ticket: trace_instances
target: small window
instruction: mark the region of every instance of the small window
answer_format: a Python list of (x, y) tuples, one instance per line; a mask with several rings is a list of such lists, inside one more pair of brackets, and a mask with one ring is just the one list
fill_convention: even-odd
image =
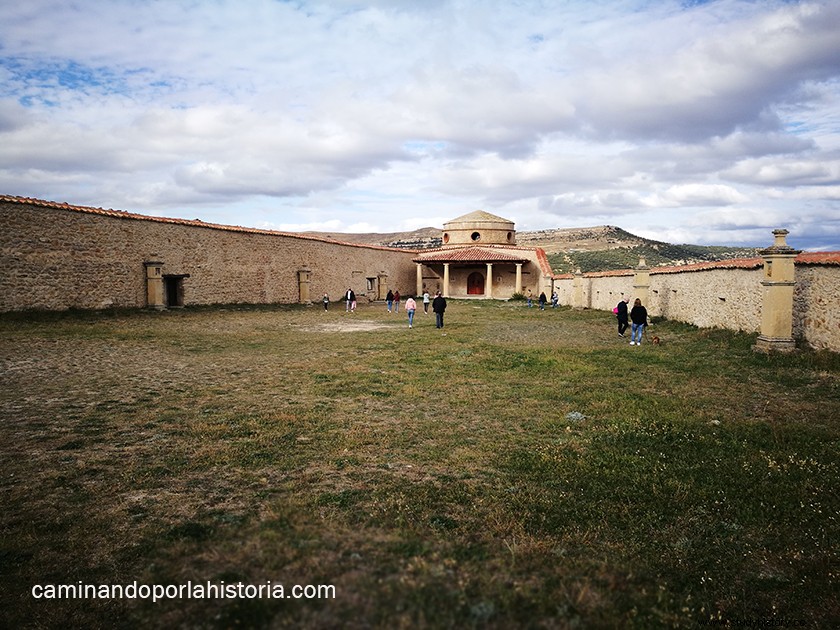
[(511, 242), (513, 237), (512, 232), (508, 232), (507, 235), (507, 241), (510, 242)]
[(481, 238), (481, 236), (479, 232), (473, 232), (471, 236), (472, 241), (476, 242), (480, 240)]
[(449, 234), (448, 233), (444, 233), (443, 236), (443, 243), (446, 244), (449, 242), (450, 238)]

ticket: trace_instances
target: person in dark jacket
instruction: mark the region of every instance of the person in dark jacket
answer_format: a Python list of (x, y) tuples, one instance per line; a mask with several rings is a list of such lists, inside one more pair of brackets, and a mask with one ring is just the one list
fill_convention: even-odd
[(629, 313), (628, 309), (629, 297), (624, 297), (618, 304), (616, 314), (618, 322), (618, 335), (624, 338), (624, 334), (629, 325)]
[(631, 340), (630, 345), (641, 345), (641, 341), (644, 328), (647, 323), (648, 316), (647, 312), (640, 299), (636, 298), (634, 302), (634, 305), (630, 312), (631, 328)]
[(438, 291), (432, 303), (432, 309), (436, 316), (436, 328), (443, 328), (444, 324), (444, 314), (447, 304), (446, 300)]
[(386, 301), (388, 312), (391, 313), (392, 311), (394, 296), (393, 291), (389, 290), (386, 297)]
[(538, 300), (540, 310), (545, 310), (545, 307), (547, 302), (547, 298), (544, 292), (541, 292), (539, 297)]

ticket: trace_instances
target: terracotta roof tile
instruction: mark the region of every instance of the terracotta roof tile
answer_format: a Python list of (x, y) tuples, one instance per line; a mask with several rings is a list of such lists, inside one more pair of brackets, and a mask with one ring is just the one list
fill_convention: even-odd
[(456, 248), (433, 251), (428, 253), (424, 253), (414, 259), (414, 262), (426, 263), (435, 262), (441, 263), (446, 262), (527, 262), (529, 258), (510, 255), (504, 252), (494, 250), (490, 248), (467, 247), (465, 248)]
[(679, 265), (656, 267), (650, 270), (650, 274), (681, 273), (695, 271), (702, 271), (714, 269), (753, 269), (763, 266), (763, 259), (759, 257), (755, 258), (743, 258), (697, 263), (685, 265)]
[[(682, 273), (696, 271), (705, 271), (715, 269), (755, 269), (763, 266), (763, 259), (759, 257), (751, 257), (698, 263), (686, 265), (679, 265), (656, 267), (650, 269), (650, 274), (659, 274)], [(795, 260), (795, 264), (802, 265), (840, 265), (840, 251), (832, 252), (805, 252), (798, 254)], [(585, 273), (583, 277), (602, 277), (632, 275), (636, 272), (632, 269)], [(553, 279), (569, 279), (575, 276), (570, 273), (554, 274)]]
[(832, 252), (804, 252), (799, 254), (796, 259), (796, 264), (811, 264), (834, 265), (840, 265), (840, 251), (834, 251)]

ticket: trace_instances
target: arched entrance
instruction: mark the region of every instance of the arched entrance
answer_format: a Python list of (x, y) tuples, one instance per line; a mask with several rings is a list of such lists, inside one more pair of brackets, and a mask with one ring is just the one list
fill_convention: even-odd
[(483, 295), (485, 292), (485, 283), (484, 276), (478, 272), (472, 272), (467, 279), (467, 295)]

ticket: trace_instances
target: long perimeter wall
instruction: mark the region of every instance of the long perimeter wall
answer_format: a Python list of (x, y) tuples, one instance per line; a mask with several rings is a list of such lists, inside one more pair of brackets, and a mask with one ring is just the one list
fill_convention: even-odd
[[(285, 233), (204, 224), (197, 221), (155, 218), (116, 211), (79, 207), (27, 199), (0, 198), (0, 311), (35, 309), (95, 309), (111, 307), (147, 307), (146, 262), (160, 262), (163, 276), (181, 277), (184, 305), (227, 303), (294, 303), (300, 301), (299, 271), (308, 270), (309, 296), (317, 302), (326, 291), (335, 302), (351, 287), (360, 298), (376, 299), (378, 289), (415, 287), (415, 270), (410, 251), (355, 245)], [(367, 279), (373, 279), (380, 285), (370, 290)]]
[[(706, 328), (720, 328), (753, 333), (760, 331), (764, 273), (763, 262), (761, 258), (735, 260), (681, 267), (654, 268), (647, 270), (648, 282), (635, 270), (555, 276), (553, 283), (561, 304), (583, 308), (611, 311), (624, 296), (634, 299), (647, 292), (646, 306), (650, 315), (687, 323)], [(793, 337), (806, 341), (813, 348), (840, 351), (840, 251), (811, 254), (800, 254), (796, 257), (793, 314)]]
[[(235, 303), (288, 303), (319, 300), (325, 291), (337, 302), (349, 286), (361, 298), (380, 299), (389, 288), (410, 294), (416, 285), (415, 251), (357, 245), (302, 235), (146, 216), (17, 197), (0, 196), (0, 311), (149, 306), (146, 263), (158, 263), (163, 277), (178, 278), (184, 305)], [(610, 311), (623, 296), (645, 295), (650, 314), (705, 327), (717, 327), (754, 333), (760, 330), (762, 302), (763, 259), (744, 259), (690, 266), (555, 276), (545, 267), (542, 283), (558, 292), (560, 304)], [(840, 350), (840, 251), (797, 255), (793, 304), (793, 335), (816, 349)], [(306, 294), (299, 279), (306, 276)]]

